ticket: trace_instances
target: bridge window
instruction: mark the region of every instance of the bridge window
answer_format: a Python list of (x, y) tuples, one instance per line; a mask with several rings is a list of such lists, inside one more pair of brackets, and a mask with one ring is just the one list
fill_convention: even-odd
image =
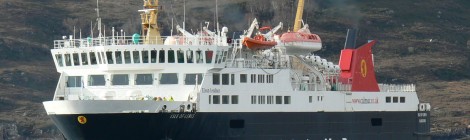
[(400, 97), (400, 103), (405, 103), (405, 97)]
[(146, 51), (142, 51), (142, 59), (143, 63), (149, 63), (149, 51), (145, 50)]
[(238, 104), (238, 95), (232, 95), (231, 98), (231, 104)]
[(231, 74), (231, 79), (230, 77), (231, 81), (231, 85), (234, 85), (235, 83), (235, 74)]
[(55, 54), (56, 58), (57, 64), (59, 67), (63, 67), (63, 63), (62, 54)]
[(96, 53), (94, 52), (90, 52), (90, 57), (91, 65), (96, 65), (97, 64)]
[(247, 74), (240, 74), (240, 83), (246, 83), (247, 81)]
[(116, 74), (112, 75), (112, 85), (129, 85), (129, 78), (128, 74)]
[(106, 64), (108, 63), (104, 60), (106, 59), (105, 54), (104, 52), (100, 52), (102, 60), (102, 64)]
[(398, 103), (398, 97), (393, 97), (393, 103)]
[(124, 56), (125, 62), (124, 60), (125, 64), (130, 64), (131, 62), (131, 58), (130, 51), (124, 51)]
[(229, 95), (222, 95), (222, 104), (229, 104)]
[(135, 79), (136, 85), (152, 85), (153, 83), (153, 75), (151, 74), (137, 74), (136, 77), (136, 81)]
[(65, 62), (66, 66), (71, 66), (71, 58), (70, 54), (64, 54), (65, 58)]
[(79, 66), (80, 64), (79, 56), (78, 53), (74, 53), (72, 54), (73, 58), (73, 65), (75, 66)]
[(122, 52), (120, 51), (116, 51), (115, 54), (116, 64), (122, 64), (123, 60), (122, 59)]
[(133, 60), (134, 64), (139, 63), (140, 63), (140, 56), (139, 51), (133, 51)]
[(168, 63), (175, 63), (175, 51), (173, 50), (168, 50)]
[(251, 83), (256, 83), (256, 74), (251, 74)]
[(103, 64), (101, 54), (100, 52), (96, 52), (97, 57), (98, 55), (97, 60), (98, 64)]
[(207, 64), (212, 63), (213, 51), (209, 51), (209, 50), (205, 52), (206, 62)]
[(284, 104), (291, 104), (291, 97), (289, 96), (284, 96)]
[(67, 87), (82, 87), (82, 85), (81, 76), (68, 76), (67, 79)]
[(220, 95), (213, 95), (213, 104), (220, 104)]
[(276, 104), (282, 104), (282, 96), (276, 96)]
[(229, 74), (222, 74), (222, 85), (229, 85)]
[(269, 83), (273, 83), (273, 75), (266, 75), (266, 82)]
[(177, 53), (177, 59), (178, 63), (184, 63), (184, 51), (180, 50), (178, 50)]
[(196, 73), (198, 74), (186, 74), (185, 79), (185, 85), (195, 85), (196, 83), (196, 76), (197, 78), (198, 84), (199, 86), (202, 82), (203, 77), (201, 73)]
[(274, 102), (274, 97), (272, 96), (267, 96), (267, 104), (273, 104)]
[(264, 75), (263, 74), (259, 74), (258, 77), (258, 83), (264, 83)]
[(213, 73), (213, 85), (220, 85), (220, 74), (218, 73)]
[(105, 80), (104, 75), (90, 75), (89, 78), (89, 86), (104, 86), (105, 84)]
[(88, 53), (81, 53), (81, 59), (82, 65), (88, 65), (89, 64), (88, 59)]
[(186, 59), (187, 63), (193, 63), (194, 59), (193, 61), (194, 57), (192, 56), (194, 56), (194, 52), (191, 50), (187, 50), (186, 53), (186, 57), (187, 61)]
[(166, 59), (165, 54), (165, 50), (160, 50), (158, 56), (159, 54), (159, 63), (165, 63), (166, 62), (165, 57)]
[(201, 50), (197, 50), (196, 53), (196, 63), (203, 63), (203, 55)]
[[(228, 51), (223, 51), (222, 62), (225, 62), (228, 54)], [(219, 61), (219, 63), (220, 63), (220, 62)]]
[(110, 64), (114, 64), (113, 57), (112, 53), (114, 52), (108, 51), (106, 53), (106, 57), (109, 65)]
[(151, 50), (153, 51), (150, 51), (150, 57), (151, 63), (156, 63), (157, 59), (157, 52), (159, 51), (155, 50)]
[(178, 84), (178, 78), (177, 73), (162, 73), (160, 79), (160, 84)]

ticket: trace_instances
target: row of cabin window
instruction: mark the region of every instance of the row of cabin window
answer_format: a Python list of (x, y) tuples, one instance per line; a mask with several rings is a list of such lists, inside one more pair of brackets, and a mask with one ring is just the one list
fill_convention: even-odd
[(393, 98), (389, 96), (387, 96), (386, 99), (386, 103), (392, 103), (392, 99), (393, 99), (393, 103), (405, 103), (405, 97), (400, 97), (394, 96)]
[[(155, 79), (154, 78), (153, 74), (135, 74), (134, 81), (135, 81), (134, 85), (153, 85)], [(166, 84), (178, 84), (178, 74), (176, 73), (161, 73), (159, 79), (159, 84), (165, 85)], [(111, 80), (110, 84), (113, 85), (130, 85), (130, 83), (129, 74), (115, 74), (111, 75)], [(89, 74), (87, 84), (88, 82), (88, 86), (105, 86), (106, 84), (105, 75), (90, 75)], [(196, 73), (192, 74), (185, 74), (184, 80), (184, 84), (187, 85), (195, 85), (196, 83), (196, 78), (198, 84), (202, 84), (203, 75), (200, 73)], [(67, 79), (67, 87), (82, 87), (83, 85), (82, 76), (68, 76)]]
[(257, 95), (252, 95), (251, 98), (251, 104), (291, 104), (291, 97), (289, 96), (273, 96), (269, 95), (267, 96), (263, 95), (255, 96)]
[[(206, 51), (196, 50), (198, 51), (188, 50), (185, 51), (181, 50), (152, 50), (148, 51), (147, 50), (143, 51), (117, 51), (95, 52), (89, 52), (66, 54), (55, 54), (56, 59), (58, 63), (58, 66), (63, 67), (65, 62), (65, 66), (95, 65), (98, 64), (127, 64), (152, 63), (206, 63), (208, 64), (213, 63), (213, 51)], [(217, 55), (215, 57), (215, 63), (219, 64), (220, 63), (225, 61), (227, 55), (227, 51), (217, 52)]]
[(238, 104), (238, 95), (209, 95), (209, 104)]
[[(219, 84), (226, 85), (234, 85), (235, 83), (235, 75), (233, 74), (227, 74), (213, 73), (213, 85), (221, 85)], [(273, 75), (269, 74), (270, 75), (258, 74), (251, 74), (251, 83), (259, 83), (264, 83), (266, 78), (266, 83), (273, 83)], [(247, 74), (240, 74), (240, 83), (247, 83)], [(256, 78), (258, 77), (258, 81), (256, 82)], [(230, 80), (230, 84), (229, 82)]]

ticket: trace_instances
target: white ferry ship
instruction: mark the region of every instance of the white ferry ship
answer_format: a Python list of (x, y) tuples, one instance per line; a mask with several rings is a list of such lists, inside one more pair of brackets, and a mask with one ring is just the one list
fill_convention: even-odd
[(87, 139), (137, 139), (170, 140), (211, 139), (216, 140), (227, 139), (314, 140), (364, 140), (368, 139), (397, 140), (426, 139), (430, 129), (430, 104), (419, 102), (414, 85), (400, 85), (378, 84), (375, 78), (373, 58), (371, 49), (377, 41), (372, 41), (359, 47), (349, 46), (342, 50), (339, 66), (316, 55), (299, 56), (290, 55), (282, 45), (263, 50), (250, 50), (243, 46), (239, 40), (230, 41), (227, 37), (228, 28), (223, 27), (221, 31), (215, 32), (204, 29), (201, 33), (193, 35), (178, 27), (183, 36), (161, 37), (157, 26), (158, 0), (145, 0), (144, 9), (140, 10), (143, 28), (142, 35), (125, 36), (113, 30), (113, 34), (109, 36), (100, 35), (96, 38), (76, 39), (72, 37), (54, 41), (54, 47), (51, 51), (57, 70), (60, 74), (54, 98), (43, 103), (47, 113), (66, 138), (74, 140)]

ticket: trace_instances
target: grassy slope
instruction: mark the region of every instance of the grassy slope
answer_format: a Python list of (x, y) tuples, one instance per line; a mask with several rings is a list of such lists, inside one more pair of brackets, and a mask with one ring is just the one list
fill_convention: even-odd
[[(334, 61), (338, 61), (338, 53), (342, 46), (346, 29), (354, 27), (360, 27), (363, 38), (380, 40), (374, 51), (379, 81), (389, 83), (417, 83), (420, 99), (426, 102), (431, 102), (434, 108), (432, 115), (434, 129), (461, 127), (469, 124), (470, 108), (465, 104), (470, 100), (468, 84), (469, 83), (470, 55), (467, 41), (470, 37), (469, 26), (470, 17), (465, 14), (470, 12), (470, 2), (462, 0), (437, 1), (404, 0), (388, 1), (362, 0), (349, 1), (343, 0), (315, 1), (307, 0), (306, 10), (304, 16), (311, 29), (322, 37), (325, 48), (315, 53)], [(52, 40), (72, 33), (74, 25), (77, 30), (82, 29), (84, 36), (88, 36), (90, 21), (94, 20), (95, 14), (93, 10), (95, 6), (95, 0), (2, 0), (0, 6), (0, 88), (5, 90), (0, 90), (0, 122), (17, 122), (25, 135), (32, 135), (26, 132), (36, 129), (47, 129), (51, 127), (51, 123), (47, 119), (41, 105), (42, 101), (51, 99), (58, 75), (51, 61), (49, 51), (52, 46)], [(224, 1), (220, 0), (220, 23), (229, 27), (230, 31), (240, 31), (246, 28), (252, 18), (258, 17), (264, 25), (276, 25), (281, 21), (286, 25), (292, 25), (292, 6), (296, 4), (289, 0), (242, 0)], [(116, 0), (112, 3), (106, 0), (101, 3), (103, 20), (107, 27), (113, 26), (119, 29), (124, 29), (128, 32), (139, 32), (137, 11), (141, 6), (141, 1)], [(211, 0), (188, 1), (187, 28), (198, 29), (201, 22), (208, 21), (213, 21), (214, 5)], [(177, 1), (161, 1), (164, 10), (160, 15), (163, 32), (168, 35), (172, 17), (181, 24), (183, 15), (182, 4)], [(283, 27), (284, 32), (290, 27)]]

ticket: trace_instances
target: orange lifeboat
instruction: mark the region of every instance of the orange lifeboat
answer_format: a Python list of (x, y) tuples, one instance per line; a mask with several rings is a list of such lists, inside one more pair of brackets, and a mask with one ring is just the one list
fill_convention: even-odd
[(320, 38), (317, 34), (313, 34), (308, 31), (303, 31), (299, 30), (298, 32), (289, 32), (285, 33), (280, 37), (281, 43), (280, 45), (286, 47), (286, 51), (291, 54), (303, 53), (308, 52), (317, 51), (321, 49), (322, 47), (322, 43)]
[(268, 49), (273, 47), (278, 44), (274, 41), (270, 41), (266, 40), (266, 38), (262, 35), (257, 35), (253, 38), (245, 37), (243, 41), (243, 45), (247, 46), (249, 49), (254, 50), (259, 50)]

